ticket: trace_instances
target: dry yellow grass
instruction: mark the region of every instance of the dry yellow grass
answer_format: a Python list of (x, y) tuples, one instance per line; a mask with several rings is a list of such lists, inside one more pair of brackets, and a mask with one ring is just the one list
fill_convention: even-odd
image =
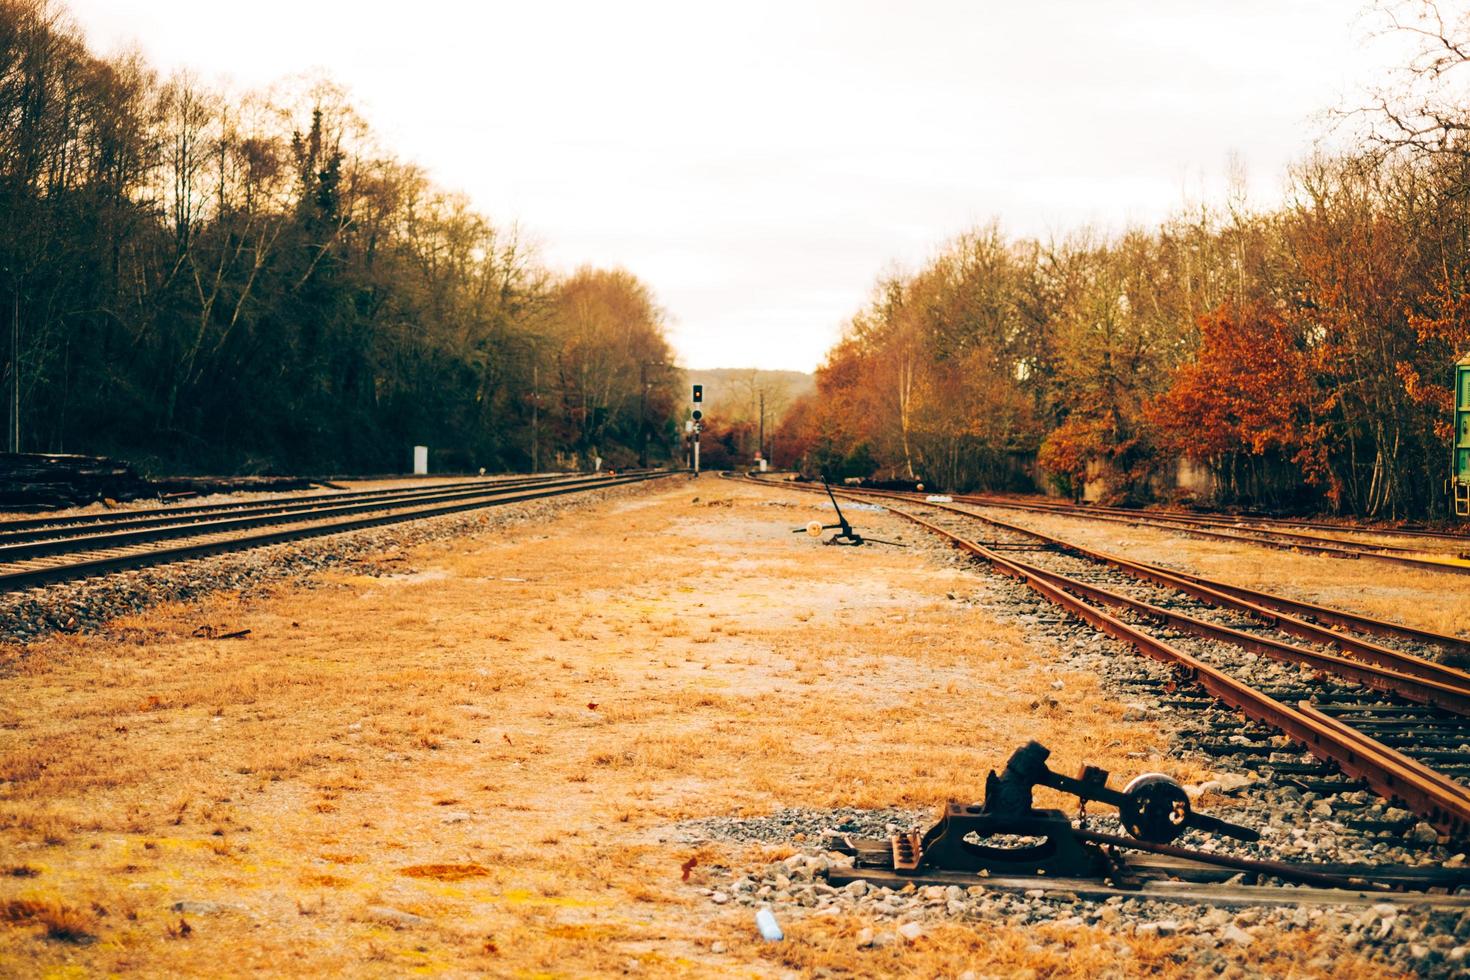
[[(758, 944), (745, 909), (714, 908), (694, 892), (714, 865), (751, 869), (782, 852), (755, 846), (668, 847), (658, 842), (670, 823), (693, 816), (764, 812), (783, 805), (936, 805), (951, 796), (978, 797), (985, 773), (1028, 737), (1044, 739), (1062, 771), (1090, 761), (1125, 776), (1146, 768), (1200, 778), (1161, 754), (1165, 740), (1150, 724), (1126, 722), (1090, 676), (1064, 670), (1012, 628), (946, 596), (977, 587), (969, 572), (933, 566), (912, 550), (826, 548), (788, 531), (823, 513), (803, 497), (703, 480), (581, 510), (554, 523), (427, 545), (390, 564), (387, 578), (343, 571), (263, 599), (224, 595), (119, 621), (102, 637), (56, 637), (14, 656), (0, 683), (0, 855), (26, 872), (0, 879), (0, 974), (141, 972), (167, 975), (481, 973), (509, 976), (616, 974), (636, 965), (653, 975), (782, 975), (829, 969), (930, 977), (972, 970), (1079, 976), (1125, 970), (1185, 976), (1170, 940), (1124, 938), (1091, 928), (1056, 933), (1067, 954), (1028, 951), (1034, 932), (998, 924), (942, 926), (909, 948), (859, 951), (853, 941), (862, 919), (790, 919), (785, 944)], [(1261, 940), (1251, 949), (1277, 972), (1292, 972), (1322, 948), (1306, 933)], [(192, 635), (202, 622), (252, 629), (248, 640), (218, 641)], [(904, 530), (894, 518), (861, 513), (863, 529), (890, 537)], [(1339, 976), (1370, 975), (1360, 959), (1337, 960)], [(686, 884), (679, 869), (692, 856), (699, 862)]]

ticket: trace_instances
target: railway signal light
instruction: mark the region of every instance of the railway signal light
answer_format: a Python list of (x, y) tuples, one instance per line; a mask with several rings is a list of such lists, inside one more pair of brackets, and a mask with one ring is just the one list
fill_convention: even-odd
[(703, 414), (701, 410), (695, 409), (692, 413), (692, 418), (697, 422), (702, 420)]
[(696, 404), (702, 404), (703, 387), (702, 384), (694, 384), (692, 387), (692, 402)]

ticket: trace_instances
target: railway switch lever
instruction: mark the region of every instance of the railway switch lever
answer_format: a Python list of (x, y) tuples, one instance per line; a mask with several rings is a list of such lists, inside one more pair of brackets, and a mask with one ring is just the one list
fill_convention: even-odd
[(926, 868), (990, 873), (1087, 877), (1107, 872), (1108, 855), (1095, 844), (1097, 836), (1073, 827), (1071, 820), (1060, 810), (1033, 807), (1033, 790), (1040, 785), (1078, 797), (1082, 804), (1095, 800), (1118, 808), (1123, 825), (1132, 837), (1146, 844), (1165, 846), (1188, 828), (1228, 835), (1248, 842), (1260, 839), (1257, 831), (1194, 812), (1182, 787), (1169, 776), (1155, 773), (1136, 777), (1121, 791), (1108, 787), (1108, 771), (1087, 765), (1075, 779), (1051, 771), (1045, 763), (1050, 751), (1034, 739), (1014, 752), (999, 777), (993, 770), (987, 776), (984, 801), (979, 804), (948, 804), (938, 823), (925, 833), (897, 834), (891, 839), (894, 871), (915, 875)]
[(900, 543), (864, 537), (856, 532), (841, 510), (829, 484), (824, 478), (823, 485), (836, 513), (838, 524), (823, 524), (818, 521), (809, 522), (805, 527), (793, 529), (792, 533), (804, 533), (819, 538), (824, 530), (835, 530), (839, 531), (824, 543), (828, 545), (851, 546), (859, 546), (865, 543), (886, 544), (901, 547), (906, 546)]

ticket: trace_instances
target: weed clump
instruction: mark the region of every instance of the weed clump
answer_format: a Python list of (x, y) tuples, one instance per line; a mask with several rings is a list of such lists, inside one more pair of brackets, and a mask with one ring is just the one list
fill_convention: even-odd
[(41, 926), (48, 938), (55, 941), (83, 945), (96, 941), (95, 926), (92, 918), (80, 910), (61, 901), (49, 899), (22, 899), (8, 899), (0, 908), (0, 920), (15, 924), (24, 925), (28, 924)]

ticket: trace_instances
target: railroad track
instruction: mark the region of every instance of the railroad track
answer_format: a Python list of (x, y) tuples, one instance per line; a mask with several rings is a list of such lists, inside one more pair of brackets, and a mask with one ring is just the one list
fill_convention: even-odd
[[(1445, 555), (1425, 549), (1429, 542), (1453, 541), (1470, 549), (1470, 538), (1445, 532), (1396, 531), (1335, 527), (1336, 534), (1319, 533), (1330, 526), (1305, 522), (1300, 525), (1272, 526), (1272, 522), (1250, 521), (1210, 516), (1052, 503), (982, 495), (954, 495), (955, 501), (980, 506), (1099, 522), (1152, 527), (1190, 536), (1324, 555), (1337, 558), (1374, 560), (1429, 570), (1470, 574), (1470, 560), (1463, 551)], [(1418, 541), (1416, 545), (1367, 542), (1340, 536), (1345, 533)], [(924, 494), (903, 494), (904, 499), (923, 500)]]
[(1095, 504), (1073, 504), (1044, 497), (1000, 494), (963, 494), (957, 498), (969, 503), (1041, 510), (1057, 513), (1082, 515), (1096, 513), (1128, 517), (1142, 517), (1208, 526), (1233, 527), (1253, 527), (1269, 530), (1311, 530), (1418, 541), (1448, 541), (1470, 547), (1470, 531), (1438, 531), (1420, 527), (1373, 527), (1346, 523), (1315, 520), (1157, 510), (1144, 510)]
[(242, 515), (291, 504), (306, 508), (325, 501), (341, 502), (429, 495), (458, 489), (483, 489), (490, 486), (505, 488), (532, 486), (566, 478), (565, 474), (545, 474), (536, 476), (490, 477), (455, 482), (353, 491), (310, 491), (286, 494), (255, 495), (248, 498), (211, 504), (190, 504), (178, 503), (149, 508), (118, 510), (81, 514), (61, 514), (0, 521), (0, 545), (79, 535), (95, 532), (183, 524), (216, 516)]
[(42, 518), (0, 523), (0, 592), (11, 592), (152, 565), (168, 563), (586, 491), (624, 485), (674, 475), (667, 471), (645, 471), (615, 476), (540, 477), (521, 480), (484, 480), (416, 488), (286, 496), (267, 501), (133, 511), (123, 515), (92, 515), (55, 519)]
[[(1236, 588), (1098, 552), (952, 504), (931, 503), (893, 492), (842, 490), (838, 495), (853, 500), (882, 500), (892, 512), (990, 564), (1102, 632), (1163, 663), (1209, 697), (1183, 697), (1193, 707), (1219, 702), (1244, 715), (1256, 726), (1200, 742), (1209, 750), (1244, 758), (1248, 768), (1282, 767), (1288, 778), (1309, 777), (1324, 785), (1336, 780), (1347, 793), (1360, 786), (1400, 804), (1454, 836), (1470, 835), (1470, 674), (1430, 658), (1435, 652), (1470, 650), (1466, 641), (1324, 607), (1305, 607), (1336, 619), (1325, 623), (1299, 613), (1306, 604), (1260, 592)], [(1274, 741), (1282, 734), (1326, 764), (1313, 769), (1292, 770), (1303, 764)]]

